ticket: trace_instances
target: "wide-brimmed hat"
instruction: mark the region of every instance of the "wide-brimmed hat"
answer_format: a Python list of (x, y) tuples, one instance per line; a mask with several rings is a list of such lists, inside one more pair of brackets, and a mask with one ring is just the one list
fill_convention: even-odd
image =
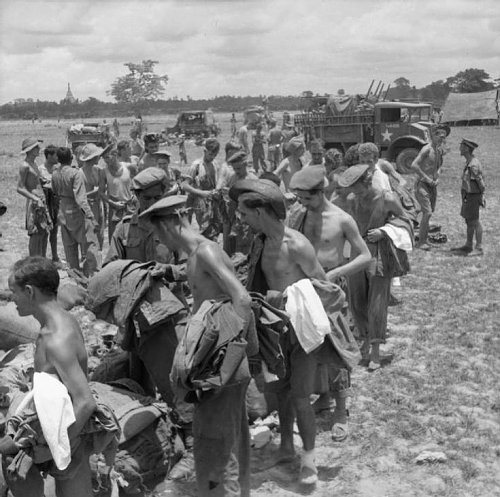
[(44, 142), (42, 140), (31, 137), (24, 139), (22, 143), (22, 147), (21, 154), (29, 152), (31, 150), (37, 146), (41, 146), (39, 145)]
[(350, 167), (339, 176), (337, 181), (340, 187), (347, 188), (355, 184), (368, 170), (369, 166), (365, 164), (359, 164)]
[(185, 206), (187, 199), (187, 195), (172, 195), (174, 196), (165, 197), (158, 201), (146, 210), (138, 215), (142, 218), (159, 217), (165, 217), (174, 214)]
[(286, 203), (284, 195), (280, 188), (276, 184), (269, 180), (258, 180), (244, 179), (236, 182), (229, 190), (229, 197), (233, 200), (237, 202), (240, 195), (247, 193), (255, 194), (255, 198), (267, 201), (277, 215), (279, 219), (286, 219)]
[(168, 181), (167, 175), (163, 169), (156, 167), (148, 167), (137, 174), (132, 180), (132, 184), (131, 186), (133, 190), (144, 190), (152, 187), (158, 184), (161, 184), (167, 187)]
[(94, 158), (99, 157), (104, 153), (104, 149), (92, 143), (88, 143), (82, 147), (79, 153), (78, 160), (84, 162), (88, 161)]
[(152, 154), (154, 156), (165, 156), (169, 158), (170, 160), (171, 154), (168, 150), (162, 149), (157, 151)]
[(441, 131), (445, 131), (447, 138), (450, 134), (451, 130), (450, 126), (449, 126), (445, 124), (437, 124), (433, 129), (434, 132)]

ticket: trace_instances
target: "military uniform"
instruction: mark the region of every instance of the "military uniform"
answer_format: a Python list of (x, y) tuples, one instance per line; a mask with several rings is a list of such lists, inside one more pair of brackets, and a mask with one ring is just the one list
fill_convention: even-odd
[(125, 216), (117, 225), (110, 242), (110, 246), (103, 264), (120, 259), (131, 259), (144, 262), (155, 260), (164, 263), (173, 263), (173, 255), (159, 240), (155, 234), (152, 226), (147, 222), (139, 218), (138, 212), (133, 214)]
[(78, 246), (82, 247), (81, 251), (85, 256), (83, 271), (88, 277), (98, 270), (98, 243), (95, 231), (95, 219), (88, 203), (84, 181), (84, 173), (79, 169), (65, 164), (54, 170), (52, 176), (52, 191), (60, 198), (58, 221), (60, 225), (63, 244), (67, 262), (71, 268), (79, 268), (79, 259)]

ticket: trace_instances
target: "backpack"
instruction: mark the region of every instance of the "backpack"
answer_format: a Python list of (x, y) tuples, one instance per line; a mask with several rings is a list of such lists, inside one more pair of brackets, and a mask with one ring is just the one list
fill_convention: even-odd
[[(95, 396), (101, 396), (114, 413), (117, 418), (122, 430), (120, 441), (113, 468), (108, 466), (102, 455), (91, 455), (90, 462), (94, 491), (94, 496), (108, 495), (113, 485), (113, 479), (125, 494), (136, 494), (145, 489), (148, 484), (154, 483), (156, 479), (165, 477), (180, 458), (184, 450), (183, 444), (177, 432), (177, 428), (172, 419), (172, 411), (164, 403), (156, 402), (151, 398), (122, 388), (98, 383), (91, 383), (91, 390)], [(136, 392), (141, 388), (137, 385)]]

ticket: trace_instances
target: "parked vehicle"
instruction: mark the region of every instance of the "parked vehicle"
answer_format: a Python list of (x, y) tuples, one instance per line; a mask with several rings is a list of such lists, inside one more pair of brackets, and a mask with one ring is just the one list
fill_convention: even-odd
[(201, 134), (206, 137), (213, 136), (217, 136), (220, 132), (220, 128), (215, 119), (214, 113), (209, 110), (204, 111), (184, 111), (179, 114), (176, 125), (167, 129), (168, 134), (174, 133), (183, 134), (187, 137), (193, 137)]
[[(321, 96), (321, 101), (315, 110), (293, 115), (293, 124), (305, 137), (306, 143), (318, 138), (322, 140), (326, 148), (337, 148), (344, 151), (353, 144), (364, 142), (373, 142), (380, 148), (381, 156), (395, 163), (399, 172), (405, 174), (410, 172), (410, 166), (420, 150), (430, 139), (429, 129), (432, 124), (432, 105), (427, 103), (415, 103), (391, 101), (382, 101), (371, 104), (366, 101), (347, 96), (326, 98)], [(287, 117), (291, 120), (292, 116)]]
[(71, 147), (73, 151), (79, 146), (91, 143), (104, 148), (110, 143), (111, 139), (109, 127), (108, 125), (96, 123), (82, 123), (72, 125), (67, 131), (67, 146)]

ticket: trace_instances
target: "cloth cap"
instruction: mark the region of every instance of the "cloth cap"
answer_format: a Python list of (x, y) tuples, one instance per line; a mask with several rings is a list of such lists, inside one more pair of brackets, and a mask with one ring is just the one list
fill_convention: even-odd
[(148, 167), (142, 171), (137, 174), (132, 181), (132, 190), (144, 190), (152, 187), (158, 184), (161, 184), (165, 186), (168, 184), (168, 178), (164, 170), (156, 167)]
[(158, 150), (158, 151), (153, 153), (152, 155), (155, 156), (166, 156), (170, 158), (171, 157), (171, 153), (167, 150), (163, 149), (164, 150)]
[(165, 217), (174, 214), (185, 206), (187, 199), (187, 195), (173, 195), (161, 199), (139, 215), (140, 218), (155, 216), (160, 217)]
[(85, 162), (102, 155), (104, 151), (104, 149), (92, 143), (87, 143), (89, 144), (84, 145), (79, 152), (78, 160)]
[(293, 137), (289, 142), (285, 144), (284, 148), (288, 154), (302, 155), (305, 151), (305, 146), (303, 140), (297, 137)]
[(240, 195), (247, 193), (253, 193), (256, 197), (269, 202), (270, 205), (280, 220), (286, 218), (286, 202), (282, 191), (276, 184), (269, 180), (258, 180), (244, 179), (236, 182), (229, 190), (229, 197), (233, 200), (237, 202)]
[(248, 158), (247, 157), (246, 153), (244, 151), (240, 150), (241, 151), (237, 151), (230, 156), (227, 161), (227, 164), (231, 165), (239, 162), (244, 161)]
[(291, 177), (290, 184), (290, 189), (295, 190), (303, 190), (307, 191), (310, 190), (323, 189), (326, 176), (326, 169), (321, 165), (313, 165), (304, 168), (298, 171)]
[(462, 139), (461, 144), (463, 144), (470, 148), (472, 150), (476, 149), (479, 145), (477, 143), (467, 139), (463, 138)]
[(37, 146), (41, 146), (39, 145), (44, 141), (42, 140), (31, 137), (27, 138), (22, 141), (22, 148), (21, 153), (26, 153), (31, 150)]
[(349, 187), (356, 183), (367, 171), (369, 168), (369, 166), (364, 164), (355, 165), (350, 167), (339, 176), (337, 181), (339, 186), (345, 188)]

